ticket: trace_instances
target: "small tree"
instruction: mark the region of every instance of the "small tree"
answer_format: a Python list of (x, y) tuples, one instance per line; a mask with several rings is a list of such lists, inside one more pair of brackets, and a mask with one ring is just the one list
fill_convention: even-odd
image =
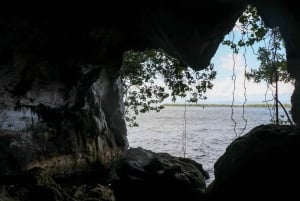
[(292, 82), (293, 80), (287, 70), (287, 64), (285, 54), (281, 53), (280, 52), (283, 46), (283, 41), (280, 35), (278, 28), (268, 30), (270, 33), (270, 42), (268, 47), (260, 47), (258, 50), (258, 56), (257, 58), (260, 62), (260, 67), (257, 69), (251, 69), (251, 72), (245, 74), (248, 80), (252, 80), (256, 83), (263, 81), (267, 82), (268, 84), (275, 85), (274, 103), (275, 107), (275, 123), (279, 125), (279, 105), (281, 106), (285, 113), (290, 123), (293, 124), (285, 108), (278, 98), (279, 85), (278, 84), (280, 81), (285, 83)]
[[(257, 12), (256, 8), (249, 5), (244, 13), (240, 17), (238, 21), (240, 24), (240, 29), (242, 34), (242, 38), (238, 42), (226, 40), (222, 43), (229, 46), (233, 49), (233, 52), (237, 54), (241, 47), (252, 47), (256, 43), (264, 41), (265, 47), (259, 47), (257, 54), (257, 58), (260, 62), (260, 65), (258, 69), (251, 69), (251, 72), (245, 73), (245, 77), (249, 80), (253, 80), (255, 83), (259, 83), (263, 81), (267, 82), (268, 84), (275, 85), (275, 93), (274, 97), (275, 111), (276, 109), (275, 116), (276, 116), (275, 123), (279, 125), (279, 118), (278, 109), (280, 104), (284, 111), (290, 123), (293, 123), (290, 119), (288, 114), (283, 105), (278, 99), (278, 82), (282, 81), (286, 83), (293, 81), (287, 70), (287, 66), (285, 54), (282, 51), (284, 44), (283, 40), (281, 36), (278, 28), (273, 28), (273, 29), (265, 27), (264, 23)], [(268, 39), (268, 42), (265, 41)]]
[(129, 126), (139, 126), (136, 122), (136, 114), (152, 111), (159, 111), (165, 107), (161, 103), (169, 96), (174, 103), (177, 97), (187, 97), (189, 102), (196, 102), (200, 100), (206, 99), (205, 93), (207, 89), (211, 89), (214, 85), (210, 82), (215, 78), (216, 73), (213, 69), (213, 65), (211, 65), (202, 71), (195, 71), (180, 64), (179, 60), (167, 55), (163, 50), (147, 50), (143, 52), (128, 51), (124, 54), (123, 61), (123, 65), (121, 69), (122, 75), (125, 110), (125, 119), (129, 124)]

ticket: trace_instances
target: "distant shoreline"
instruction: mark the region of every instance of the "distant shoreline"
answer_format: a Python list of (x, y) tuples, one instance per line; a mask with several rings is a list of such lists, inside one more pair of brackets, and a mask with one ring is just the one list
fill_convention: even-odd
[[(231, 104), (186, 104), (186, 106), (191, 107), (231, 107)], [(245, 104), (244, 107), (268, 107), (268, 105), (266, 104)], [(185, 104), (162, 104), (165, 106), (185, 106)], [(291, 106), (291, 104), (283, 104), (285, 108), (290, 108)], [(236, 104), (238, 105), (233, 105), (233, 107), (243, 107), (243, 105), (241, 104)], [(269, 104), (269, 107), (271, 107), (273, 106)]]

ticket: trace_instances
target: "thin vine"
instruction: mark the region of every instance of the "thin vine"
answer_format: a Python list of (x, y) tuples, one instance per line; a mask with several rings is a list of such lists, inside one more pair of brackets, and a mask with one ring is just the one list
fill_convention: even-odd
[[(283, 39), (280, 35), (278, 28), (269, 28), (265, 27), (264, 23), (258, 13), (255, 7), (248, 6), (246, 10), (243, 14), (239, 19), (240, 26), (239, 28), (243, 37), (237, 42), (234, 39), (230, 40), (224, 40), (222, 44), (228, 45), (232, 49), (234, 54), (238, 54), (240, 48), (244, 47), (244, 52), (243, 54), (245, 62), (245, 76), (247, 80), (252, 80), (256, 83), (264, 81), (271, 85), (275, 83), (275, 94), (272, 94), (274, 101), (273, 105), (275, 109), (275, 122), (274, 120), (274, 116), (271, 116), (273, 121), (278, 124), (280, 123), (279, 116), (279, 105), (286, 111), (285, 109), (278, 99), (278, 82), (281, 81), (286, 83), (290, 82), (294, 82), (290, 75), (288, 74), (286, 61), (285, 54), (281, 51), (284, 45)], [(246, 53), (245, 51), (246, 47), (251, 47), (253, 54), (257, 56), (257, 58), (260, 62), (260, 65), (258, 69), (251, 69), (250, 72), (247, 72), (247, 63), (245, 55)], [(264, 47), (260, 47), (256, 53), (253, 47), (254, 44), (257, 44), (262, 41), (265, 45)], [(234, 71), (233, 73), (234, 86), (233, 99), (234, 103), (235, 82), (236, 76)], [(244, 97), (247, 101), (245, 83), (244, 79)], [(243, 106), (243, 113), (242, 117), (246, 125), (246, 119), (244, 115), (244, 101)], [(233, 72), (235, 67), (235, 61), (233, 55), (233, 63), (234, 61)], [(287, 112), (284, 113), (288, 119), (290, 119)], [(267, 85), (266, 95), (269, 89), (269, 85)], [(268, 102), (265, 94), (265, 101), (268, 105)], [(236, 134), (236, 125), (234, 125), (234, 131)], [(233, 111), (230, 118), (233, 120)], [(243, 132), (244, 128), (240, 131)]]
[[(233, 88), (232, 95), (231, 112), (231, 120), (233, 123), (233, 129), (235, 136), (238, 136), (237, 129), (236, 131), (237, 124), (236, 120), (234, 118), (234, 108), (235, 98), (236, 82), (236, 78), (235, 67), (236, 63), (235, 59), (235, 55), (237, 51), (236, 46), (232, 46), (232, 55), (233, 63), (232, 72)], [(235, 37), (235, 35), (233, 31), (232, 32), (232, 41), (234, 41)]]
[(212, 80), (216, 77), (213, 64), (200, 71), (196, 71), (186, 66), (183, 66), (178, 59), (172, 57), (162, 50), (146, 50), (142, 52), (128, 51), (123, 54), (123, 64), (121, 70), (121, 75), (123, 86), (125, 113), (125, 119), (129, 126), (138, 126), (136, 120), (136, 116), (142, 113), (153, 111), (158, 112), (164, 108), (163, 101), (168, 98), (174, 102), (175, 102), (178, 97), (182, 98), (187, 97), (189, 102), (196, 103), (200, 100), (204, 100), (208, 97), (205, 96), (206, 91), (213, 88)]
[[(274, 102), (273, 90), (271, 88), (269, 83), (266, 83), (267, 86), (266, 89), (264, 96), (264, 101), (266, 104), (268, 108), (268, 109), (271, 119), (272, 122), (274, 118), (273, 110), (271, 106), (270, 108), (269, 102)], [(273, 98), (268, 100), (267, 98), (268, 94), (268, 91), (271, 91), (272, 97)]]
[[(244, 78), (243, 83), (244, 91), (243, 96), (244, 94), (244, 101), (242, 105), (242, 118), (244, 122), (244, 126), (241, 130), (239, 134), (240, 135), (242, 135), (246, 129), (247, 127), (248, 122), (245, 116), (245, 106), (247, 102), (247, 92), (246, 81), (247, 65), (248, 67), (247, 63), (246, 54), (247, 50), (245, 46), (244, 45), (244, 49), (243, 56), (245, 65), (244, 66)], [(242, 38), (242, 40), (244, 36), (243, 34)]]
[(182, 138), (181, 142), (182, 140), (182, 146), (183, 156), (185, 159), (186, 155), (186, 151), (187, 139), (187, 125), (186, 127), (187, 123), (187, 119), (186, 115), (187, 111), (187, 107), (186, 98), (185, 99), (184, 109), (183, 120), (183, 129)]

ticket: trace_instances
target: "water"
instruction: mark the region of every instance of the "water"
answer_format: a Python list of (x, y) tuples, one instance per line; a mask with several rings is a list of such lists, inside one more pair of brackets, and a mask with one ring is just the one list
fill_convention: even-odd
[[(186, 107), (186, 118), (184, 118), (185, 107), (181, 106), (168, 106), (160, 112), (152, 112), (139, 115), (137, 121), (140, 127), (128, 127), (128, 138), (130, 147), (142, 147), (157, 152), (165, 152), (175, 156), (184, 156), (183, 147), (186, 147), (186, 153), (185, 157), (190, 158), (202, 164), (204, 169), (208, 171), (211, 178), (206, 182), (209, 183), (214, 179), (213, 170), (213, 166), (217, 159), (224, 153), (226, 148), (237, 136), (234, 132), (234, 123), (231, 119), (231, 107)], [(247, 126), (243, 134), (258, 125), (271, 123), (270, 113), (267, 107), (246, 107), (244, 115), (247, 121)], [(245, 122), (242, 117), (243, 112), (241, 107), (234, 108), (233, 117), (237, 123), (237, 131), (239, 135), (245, 126)], [(184, 139), (183, 134), (185, 129), (184, 122), (186, 122), (186, 146), (183, 146)]]

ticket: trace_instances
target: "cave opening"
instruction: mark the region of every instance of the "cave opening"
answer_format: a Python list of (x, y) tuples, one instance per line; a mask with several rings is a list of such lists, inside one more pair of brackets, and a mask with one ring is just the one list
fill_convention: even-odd
[[(140, 51), (147, 49), (162, 49), (185, 65), (190, 66), (197, 70), (208, 66), (219, 45), (249, 3), (255, 5), (268, 27), (278, 27), (285, 41), (288, 70), (295, 79), (295, 89), (291, 98), (293, 119), (296, 124), (300, 121), (299, 81), (300, 75), (298, 68), (300, 39), (298, 39), (300, 17), (298, 13), (296, 3), (279, 0), (273, 2), (252, 0), (247, 1), (215, 0), (199, 4), (188, 2), (173, 2), (172, 6), (165, 2), (151, 2), (146, 6), (129, 2), (116, 9), (114, 3), (93, 8), (63, 9), (53, 10), (26, 8), (7, 13), (0, 13), (0, 106), (1, 110), (0, 149), (0, 200), (41, 200), (46, 197), (50, 200), (87, 200), (96, 198), (106, 200), (159, 200), (217, 200), (221, 197), (233, 200), (240, 200), (233, 196), (248, 195), (252, 198), (259, 195), (266, 197), (273, 191), (282, 195), (290, 195), (297, 191), (291, 183), (300, 178), (296, 159), (299, 155), (299, 132), (297, 126), (270, 126), (256, 127), (253, 131), (231, 144), (215, 165), (215, 183), (207, 189), (204, 179), (208, 176), (201, 165), (192, 160), (171, 157), (167, 154), (157, 154), (137, 149), (128, 149), (127, 130), (124, 119), (124, 109), (120, 76), (123, 53), (129, 50)], [(276, 176), (279, 172), (292, 172), (293, 176), (288, 178), (282, 175)], [(254, 181), (265, 176), (259, 184)], [(112, 166), (117, 166), (114, 172), (110, 172)], [(34, 126), (24, 126), (24, 122)], [(84, 10), (88, 11), (86, 15), (82, 14)], [(160, 123), (165, 124), (164, 120), (160, 119)], [(261, 116), (255, 120), (261, 121)]]
[[(253, 22), (249, 22), (242, 24), (237, 20), (236, 24), (228, 35), (224, 37), (223, 45), (221, 44), (212, 60), (214, 68), (217, 72), (217, 78), (211, 82), (214, 84), (213, 89), (206, 92), (207, 99), (198, 101), (198, 103), (191, 102), (187, 105), (186, 98), (179, 98), (176, 102), (172, 102), (170, 98), (164, 101), (166, 108), (158, 111), (152, 111), (136, 115), (138, 127), (132, 127), (132, 122), (128, 128), (128, 137), (130, 147), (142, 147), (157, 152), (165, 152), (177, 156), (190, 158), (204, 165), (204, 166), (211, 176), (209, 183), (214, 179), (214, 165), (217, 160), (225, 151), (227, 146), (235, 140), (236, 138), (245, 134), (255, 127), (261, 125), (275, 123), (275, 84), (266, 78), (259, 77), (258, 83), (246, 78), (246, 75), (260, 67), (265, 60), (261, 61), (257, 57), (261, 56), (257, 52), (267, 49), (272, 49), (271, 44), (272, 40), (271, 36), (272, 30), (265, 27), (257, 13), (255, 13), (257, 18), (257, 25), (256, 29), (266, 29), (265, 36), (258, 39), (253, 36)], [(279, 100), (284, 103), (288, 110), (290, 110), (290, 100), (293, 90), (293, 80), (283, 77), (279, 87), (280, 91)], [(281, 124), (289, 124), (289, 114), (286, 115), (285, 106), (279, 108)], [(280, 51), (281, 64), (285, 64), (285, 68), (282, 72), (286, 71), (286, 66), (285, 49), (282, 40), (280, 45), (280, 50), (272, 50), (275, 51)], [(243, 16), (249, 15), (249, 13), (244, 12)], [(268, 59), (271, 66), (271, 55)], [(258, 40), (256, 42), (248, 43), (254, 40)], [(271, 74), (264, 74), (265, 77)], [(285, 78), (288, 82), (283, 82)]]

